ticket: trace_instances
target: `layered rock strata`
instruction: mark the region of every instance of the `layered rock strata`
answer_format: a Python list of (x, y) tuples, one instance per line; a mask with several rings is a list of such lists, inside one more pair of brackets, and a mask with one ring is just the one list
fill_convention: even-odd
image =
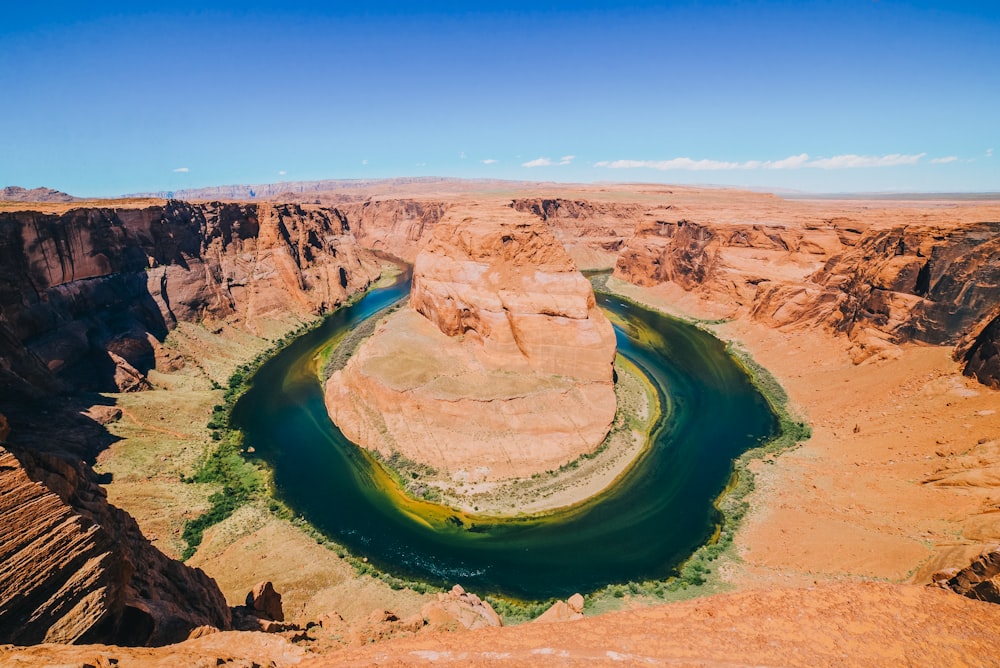
[(228, 629), (230, 613), (220, 589), (204, 573), (163, 556), (143, 536), (130, 516), (107, 504), (104, 492), (85, 465), (61, 457), (0, 449), (0, 523), (5, 529), (0, 541), (0, 643), (31, 644), (41, 642), (106, 642), (160, 645), (184, 640), (192, 629), (204, 625)]
[(513, 200), (512, 205), (515, 210), (534, 214), (544, 221), (579, 267), (586, 269), (611, 269), (625, 240), (633, 236), (636, 222), (642, 219), (647, 207), (632, 203), (616, 203), (560, 198), (525, 198)]
[(651, 212), (650, 219), (639, 226), (618, 257), (614, 276), (641, 286), (671, 283), (686, 291), (698, 293), (730, 308), (728, 315), (743, 315), (781, 328), (824, 327), (846, 335), (853, 343), (852, 356), (859, 363), (873, 356), (896, 354), (896, 345), (912, 341), (954, 346), (973, 334), (955, 354), (964, 357), (970, 373), (990, 385), (996, 363), (995, 307), (1000, 299), (1000, 223), (982, 223), (951, 227), (907, 225), (876, 229), (853, 219), (830, 219), (822, 225), (806, 224), (793, 228), (781, 225), (727, 225), (668, 219), (669, 211)]
[(210, 320), (233, 322), (257, 334), (269, 334), (269, 321), (303, 318), (331, 309), (379, 274), (378, 264), (370, 254), (360, 248), (340, 211), (295, 205), (195, 204), (172, 201), (163, 206), (138, 209), (73, 209), (61, 215), (24, 211), (0, 214), (0, 345), (10, 349), (12, 362), (1, 371), (11, 386), (20, 374), (34, 374), (39, 361), (70, 387), (103, 390), (143, 389), (143, 374), (155, 365), (159, 340), (180, 321), (199, 322)]
[(287, 205), (171, 203), (143, 208), (75, 208), (58, 215), (26, 210), (0, 214), (0, 409), (4, 414), (0, 460), (0, 516), (5, 532), (0, 541), (0, 642), (112, 642), (126, 644), (161, 644), (179, 641), (199, 625), (227, 629), (231, 616), (217, 584), (202, 572), (166, 557), (148, 542), (131, 516), (109, 504), (88, 462), (111, 441), (108, 432), (80, 413), (100, 397), (71, 398), (82, 390), (122, 391), (148, 389), (147, 371), (165, 360), (161, 339), (180, 322), (239, 327), (261, 335), (285, 332), (297, 323), (332, 308), (379, 275), (379, 261), (358, 245), (343, 214), (333, 209)]
[(349, 439), (390, 458), (394, 453), (447, 472), (454, 480), (483, 480), (524, 477), (557, 467), (595, 449), (605, 437), (614, 418), (613, 361), (616, 346), (612, 327), (597, 307), (590, 285), (546, 227), (531, 217), (500, 207), (450, 215), (439, 223), (415, 263), (409, 307), (391, 316), (359, 350), (345, 368), (332, 375), (326, 386), (327, 405), (333, 420)]

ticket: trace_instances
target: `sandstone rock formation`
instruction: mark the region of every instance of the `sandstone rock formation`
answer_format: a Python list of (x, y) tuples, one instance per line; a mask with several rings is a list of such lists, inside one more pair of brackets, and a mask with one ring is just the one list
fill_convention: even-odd
[(1000, 604), (1000, 545), (986, 550), (968, 566), (952, 573), (942, 573), (940, 577), (935, 578), (935, 584), (940, 587), (970, 598), (995, 604)]
[(532, 213), (544, 221), (578, 266), (583, 269), (609, 269), (614, 266), (617, 255), (625, 240), (633, 235), (636, 221), (641, 219), (647, 208), (640, 204), (616, 203), (558, 198), (526, 198), (513, 200), (512, 205), (515, 210)]
[(964, 351), (971, 372), (988, 384), (993, 364), (993, 331), (988, 324), (1000, 297), (1000, 222), (953, 226), (902, 225), (872, 229), (863, 221), (842, 218), (796, 226), (715, 224), (684, 219), (670, 220), (670, 210), (649, 212), (651, 219), (638, 226), (617, 260), (615, 276), (642, 286), (671, 282), (686, 291), (698, 292), (730, 309), (729, 315), (740, 313), (781, 328), (822, 326), (845, 334), (852, 342), (856, 363), (878, 354), (894, 354), (895, 346), (913, 340), (939, 345), (956, 345), (968, 332), (982, 332), (982, 338), (969, 341)]
[(454, 209), (437, 226), (415, 264), (409, 308), (392, 315), (360, 349), (344, 369), (333, 374), (326, 386), (327, 406), (334, 421), (349, 439), (389, 457), (398, 452), (408, 459), (442, 469), (455, 480), (484, 480), (526, 476), (560, 466), (597, 447), (609, 430), (615, 411), (613, 384), (614, 332), (595, 304), (592, 288), (544, 225), (505, 206), (491, 209), (470, 209), (465, 216)]
[(341, 214), (335, 210), (288, 205), (190, 204), (172, 201), (165, 206), (140, 209), (73, 209), (61, 215), (24, 211), (0, 214), (0, 345), (11, 362), (1, 365), (0, 376), (37, 375), (38, 362), (75, 388), (103, 390), (140, 389), (144, 372), (155, 366), (158, 342), (179, 321), (229, 320), (256, 333), (267, 332), (270, 321), (297, 317), (301, 319), (331, 309), (380, 273), (376, 261), (358, 246)]
[(427, 604), (420, 612), (430, 630), (468, 629), (472, 630), (476, 629), (503, 626), (502, 621), (489, 603), (480, 599), (477, 595), (467, 592), (458, 584), (446, 593), (438, 594), (438, 600)]
[(584, 604), (583, 596), (577, 593), (565, 601), (560, 600), (555, 602), (551, 607), (533, 621), (537, 623), (547, 623), (572, 621), (585, 618), (582, 613)]
[(433, 227), (443, 216), (448, 207), (444, 202), (401, 199), (371, 200), (358, 204), (351, 204), (338, 207), (348, 221), (358, 241), (363, 247), (385, 253), (412, 262), (421, 246), (428, 237)]
[(1000, 389), (1000, 304), (994, 310), (996, 317), (986, 317), (986, 326), (974, 328), (968, 332), (957, 348), (955, 355), (957, 359), (964, 363), (965, 375), (976, 378), (982, 383), (995, 389)]
[(739, 666), (783, 666), (807, 668), (845, 666), (878, 666), (899, 664), (928, 667), (946, 665), (991, 665), (1000, 650), (1000, 639), (994, 631), (1000, 620), (1000, 608), (924, 587), (873, 583), (843, 583), (812, 586), (800, 589), (772, 588), (723, 594), (671, 604), (608, 613), (567, 624), (529, 624), (457, 634), (419, 634), (377, 645), (348, 648), (333, 656), (306, 658), (301, 668), (327, 666), (339, 661), (343, 665), (396, 664), (420, 666), (588, 666), (592, 665)]
[(17, 455), (0, 447), (0, 522), (5, 530), (0, 542), (0, 642), (13, 643), (113, 641), (122, 644), (164, 644), (183, 640), (193, 628), (203, 625), (229, 628), (229, 608), (214, 582), (198, 569), (192, 569), (162, 555), (141, 534), (132, 518), (107, 504), (105, 496), (85, 465), (54, 456), (21, 452)]
[(65, 395), (84, 390), (138, 391), (150, 387), (145, 373), (159, 362), (159, 340), (180, 322), (223, 322), (257, 332), (279, 331), (334, 307), (379, 274), (378, 261), (359, 247), (339, 212), (316, 207), (171, 203), (143, 208), (77, 208), (58, 215), (26, 210), (0, 214), (0, 409), (10, 421), (0, 467), (0, 514), (8, 531), (0, 544), (0, 642), (107, 641), (129, 644), (160, 644), (179, 641), (199, 626), (228, 628), (231, 614), (216, 583), (205, 574), (166, 557), (148, 542), (131, 516), (109, 505), (88, 463), (109, 441), (107, 432), (80, 413), (88, 407)]
[(245, 605), (260, 617), (275, 621), (284, 621), (284, 616), (280, 594), (276, 592), (271, 581), (258, 583), (247, 595)]

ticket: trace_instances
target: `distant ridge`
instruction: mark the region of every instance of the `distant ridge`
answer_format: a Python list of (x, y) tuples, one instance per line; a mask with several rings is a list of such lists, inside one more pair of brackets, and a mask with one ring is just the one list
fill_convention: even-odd
[(415, 193), (419, 190), (431, 191), (437, 186), (449, 192), (493, 190), (528, 185), (539, 185), (534, 182), (491, 179), (469, 179), (445, 177), (401, 177), (376, 179), (333, 179), (310, 181), (298, 181), (263, 184), (242, 184), (127, 194), (122, 196), (126, 198), (167, 198), (187, 200), (234, 200), (287, 198), (292, 195), (301, 200), (304, 195), (337, 193), (348, 196), (352, 194), (363, 197), (373, 190), (405, 190), (413, 188)]
[(8, 186), (0, 190), (0, 201), (31, 202), (71, 202), (76, 201), (80, 198), (75, 197), (63, 192), (54, 189), (41, 187), (29, 190), (19, 186)]
[(787, 199), (814, 200), (885, 200), (908, 201), (995, 201), (1000, 200), (1000, 192), (867, 192), (845, 193), (820, 193), (786, 192), (778, 194)]

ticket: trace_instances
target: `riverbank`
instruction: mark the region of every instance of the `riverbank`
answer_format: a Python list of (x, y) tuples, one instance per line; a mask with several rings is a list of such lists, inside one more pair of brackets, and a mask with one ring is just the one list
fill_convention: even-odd
[(926, 583), (935, 570), (964, 565), (985, 547), (1000, 541), (1000, 515), (996, 511), (999, 495), (1000, 413), (996, 408), (997, 394), (963, 375), (947, 347), (907, 344), (899, 357), (853, 364), (846, 340), (821, 329), (779, 330), (742, 318), (721, 321), (721, 308), (669, 283), (645, 289), (611, 278), (609, 288), (639, 302), (684, 318), (716, 322), (705, 326), (721, 338), (741, 347), (776, 377), (788, 395), (793, 412), (810, 422), (811, 440), (777, 457), (768, 456), (749, 464), (755, 487), (747, 496), (747, 512), (723, 566), (712, 569), (717, 586), (741, 589), (792, 585), (811, 586), (815, 581), (854, 578)]

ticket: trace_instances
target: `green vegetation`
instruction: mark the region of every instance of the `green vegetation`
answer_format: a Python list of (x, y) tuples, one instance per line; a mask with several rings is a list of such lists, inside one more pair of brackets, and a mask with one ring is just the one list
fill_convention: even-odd
[(519, 601), (496, 596), (488, 595), (483, 598), (503, 620), (505, 625), (514, 625), (530, 621), (541, 615), (555, 603), (555, 599), (543, 601)]
[[(188, 483), (211, 483), (222, 487), (208, 498), (212, 506), (203, 514), (185, 522), (182, 536), (187, 545), (181, 555), (183, 560), (189, 559), (201, 544), (204, 531), (228, 518), (240, 507), (252, 501), (264, 498), (267, 490), (267, 473), (259, 466), (244, 457), (242, 434), (231, 426), (230, 417), (236, 402), (249, 388), (253, 374), (264, 362), (304, 333), (321, 324), (322, 318), (302, 325), (273, 342), (270, 347), (233, 371), (223, 396), (224, 403), (214, 406), (212, 415), (207, 424), (214, 445), (206, 453), (193, 475), (181, 479)], [(288, 511), (279, 502), (271, 501), (270, 510), (279, 516)]]

